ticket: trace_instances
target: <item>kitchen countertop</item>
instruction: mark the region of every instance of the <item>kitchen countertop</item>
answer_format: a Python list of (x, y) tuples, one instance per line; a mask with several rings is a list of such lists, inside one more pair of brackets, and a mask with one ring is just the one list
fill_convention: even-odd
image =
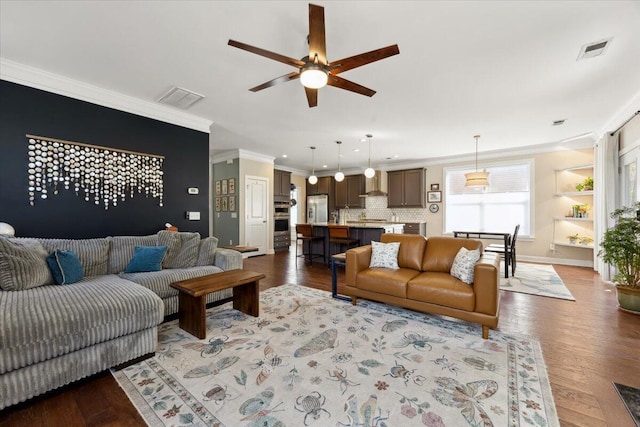
[[(348, 221), (346, 225), (352, 228), (382, 228), (395, 225), (404, 225), (404, 223), (395, 222), (390, 222), (374, 221), (370, 222), (352, 221)], [(316, 223), (312, 226), (321, 227), (325, 227), (329, 225), (335, 223)]]

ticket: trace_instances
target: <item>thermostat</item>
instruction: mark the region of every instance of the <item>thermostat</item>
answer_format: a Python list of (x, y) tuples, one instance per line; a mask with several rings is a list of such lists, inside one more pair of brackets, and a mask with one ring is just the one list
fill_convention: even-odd
[(188, 194), (196, 195), (199, 194), (199, 189), (196, 187), (191, 187), (189, 188), (188, 189)]

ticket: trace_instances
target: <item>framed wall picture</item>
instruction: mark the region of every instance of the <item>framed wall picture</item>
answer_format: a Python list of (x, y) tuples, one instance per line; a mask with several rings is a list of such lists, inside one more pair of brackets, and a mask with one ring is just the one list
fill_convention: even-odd
[(228, 199), (228, 208), (229, 212), (234, 212), (236, 211), (235, 200), (235, 196), (229, 196)]
[(433, 184), (431, 184), (430, 187), (431, 191), (436, 191), (440, 190), (439, 185), (440, 184), (435, 183)]
[(215, 194), (216, 196), (220, 196), (221, 194), (221, 182), (222, 181), (219, 180), (215, 181)]
[(229, 198), (225, 197), (220, 198), (222, 199), (221, 208), (222, 212), (227, 212), (228, 210), (228, 199)]
[(221, 210), (221, 197), (216, 197), (215, 200), (215, 210), (216, 212), (220, 212)]
[(228, 193), (231, 194), (235, 194), (235, 178), (230, 178), (228, 181)]
[(442, 192), (440, 191), (428, 191), (427, 194), (427, 201), (430, 203), (440, 203), (442, 200)]
[(221, 179), (221, 194), (224, 195), (228, 194), (228, 181), (227, 179), (223, 179), (222, 181)]

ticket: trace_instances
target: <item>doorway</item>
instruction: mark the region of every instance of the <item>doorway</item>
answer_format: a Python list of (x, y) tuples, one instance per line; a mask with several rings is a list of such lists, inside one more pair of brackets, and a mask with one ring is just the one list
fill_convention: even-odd
[(250, 246), (257, 247), (258, 251), (251, 254), (262, 255), (267, 254), (269, 239), (268, 179), (264, 177), (246, 176), (245, 181), (246, 186), (245, 201), (245, 245)]

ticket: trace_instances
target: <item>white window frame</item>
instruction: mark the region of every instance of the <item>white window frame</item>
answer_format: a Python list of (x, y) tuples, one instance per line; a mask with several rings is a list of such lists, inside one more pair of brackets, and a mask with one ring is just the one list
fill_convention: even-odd
[[(478, 171), (494, 167), (528, 164), (530, 173), (529, 176), (529, 192), (530, 196), (529, 203), (529, 208), (530, 230), (529, 234), (518, 234), (518, 240), (528, 240), (532, 241), (535, 237), (535, 172), (535, 161), (533, 158), (512, 160), (504, 161), (500, 161), (482, 164), (478, 164)], [(442, 182), (444, 183), (443, 194), (443, 210), (442, 235), (452, 236), (453, 233), (447, 231), (446, 217), (447, 199), (447, 174), (450, 172), (475, 170), (475, 163), (470, 163), (449, 167), (444, 167), (443, 170)], [(491, 178), (489, 175), (489, 181), (491, 184)]]

